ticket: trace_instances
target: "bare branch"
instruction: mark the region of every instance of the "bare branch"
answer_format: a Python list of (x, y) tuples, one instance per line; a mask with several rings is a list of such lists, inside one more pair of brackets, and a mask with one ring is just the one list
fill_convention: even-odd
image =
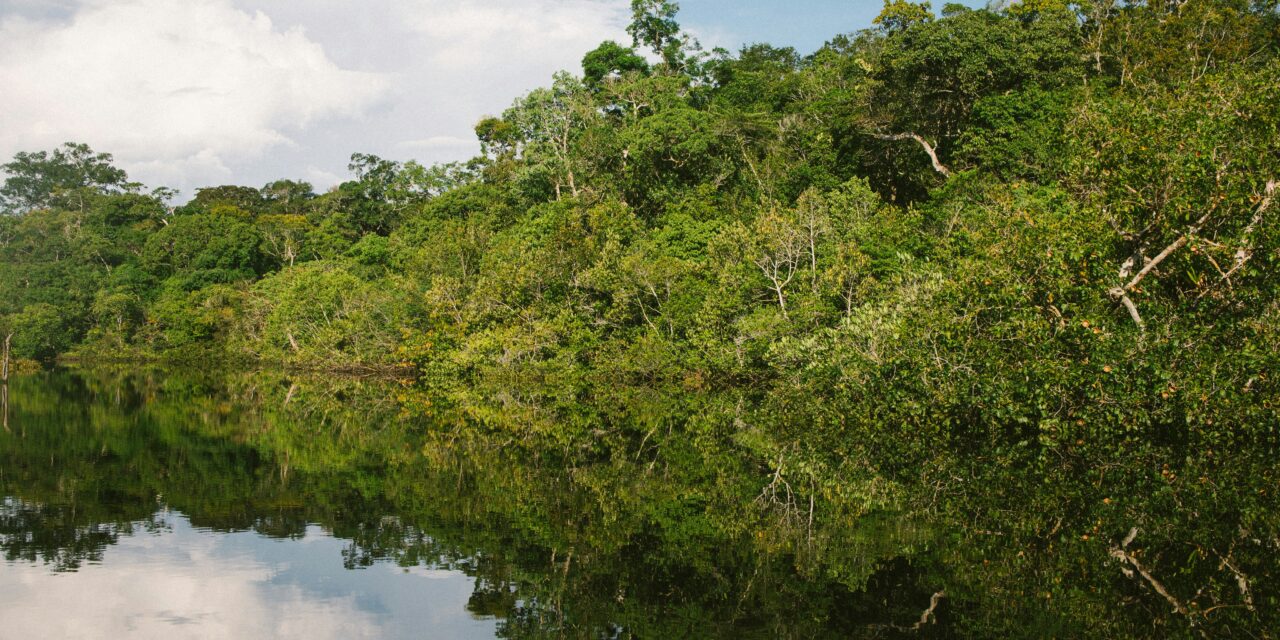
[(1162, 262), (1184, 245), (1195, 235), (1209, 218), (1213, 212), (1205, 214), (1199, 219), (1180, 237), (1164, 249), (1145, 265), (1123, 289), (1127, 291), (1132, 291), (1152, 271)]
[(885, 134), (873, 133), (872, 136), (881, 140), (892, 141), (913, 140), (919, 144), (930, 158), (933, 168), (944, 177), (949, 177), (953, 174), (946, 166), (941, 163), (937, 154), (935, 147), (918, 134), (911, 132), (906, 133), (894, 134)]
[[(1125, 306), (1139, 328), (1145, 331), (1145, 327), (1135, 303), (1129, 298), (1128, 293), (1133, 291), (1155, 268), (1180, 248), (1186, 245), (1212, 215), (1211, 210), (1199, 218), (1187, 231), (1148, 262), (1133, 277), (1128, 283), (1121, 287), (1116, 287), (1108, 290), (1108, 295)], [(1132, 257), (1127, 260), (1121, 269), (1122, 276), (1128, 272), (1133, 262)]]
[(1111, 547), (1110, 554), (1113, 558), (1132, 566), (1135, 571), (1145, 579), (1148, 584), (1172, 606), (1176, 612), (1190, 618), (1191, 625), (1195, 627), (1196, 623), (1187, 607), (1167, 590), (1164, 585), (1153, 576), (1141, 563), (1137, 558), (1127, 552), (1127, 547), (1136, 537), (1139, 531), (1135, 526), (1128, 534), (1121, 545)]
[(936, 622), (936, 610), (940, 603), (946, 596), (945, 591), (938, 591), (931, 596), (929, 606), (921, 615), (919, 621), (912, 625), (880, 624), (870, 625), (870, 629), (882, 629), (902, 632), (917, 631), (921, 629), (932, 621)]
[(1264, 213), (1272, 206), (1274, 193), (1277, 187), (1277, 183), (1274, 179), (1267, 183), (1264, 196), (1251, 219), (1242, 232), (1240, 248), (1236, 251), (1233, 266), (1223, 275), (1223, 279), (1229, 281), (1229, 277), (1241, 269), (1252, 258), (1253, 252), (1251, 237), (1255, 229), (1261, 223)]
[(1221, 557), (1221, 564), (1220, 568), (1226, 568), (1233, 574), (1236, 579), (1238, 588), (1246, 607), (1250, 611), (1254, 611), (1255, 609), (1253, 600), (1246, 575), (1237, 568), (1230, 560), (1230, 552), (1227, 557)]
[(7, 383), (9, 377), (10, 355), (11, 340), (14, 333), (10, 333), (5, 336), (3, 343), (3, 347), (2, 364), (0, 364), (0, 381)]
[(1108, 291), (1109, 295), (1121, 303), (1128, 311), (1131, 317), (1140, 330), (1145, 331), (1145, 325), (1135, 304), (1128, 296), (1126, 291), (1123, 288), (1117, 287)]

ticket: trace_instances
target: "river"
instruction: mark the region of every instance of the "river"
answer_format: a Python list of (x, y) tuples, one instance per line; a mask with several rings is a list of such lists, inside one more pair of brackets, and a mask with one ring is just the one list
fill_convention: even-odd
[[(191, 373), (159, 369), (57, 370), (12, 380), (7, 428), (0, 437), (0, 638), (609, 638), (1086, 637), (1268, 637), (1277, 623), (1277, 556), (1274, 459), (1266, 455), (1198, 468), (1160, 466), (1156, 453), (1123, 452), (1132, 465), (1094, 461), (1071, 472), (1031, 466), (1028, 457), (950, 454), (918, 474), (843, 476), (835, 482), (769, 463), (742, 428), (743, 399), (638, 393), (603, 410), (501, 390), (469, 405), (428, 397), (400, 381), (313, 376), (276, 371)], [(1168, 477), (1198, 473), (1185, 485)]]

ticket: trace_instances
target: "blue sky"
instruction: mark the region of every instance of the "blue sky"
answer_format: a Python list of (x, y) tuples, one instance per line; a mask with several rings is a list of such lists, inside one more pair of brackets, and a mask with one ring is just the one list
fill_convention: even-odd
[[(726, 39), (739, 45), (760, 42), (781, 46), (791, 46), (803, 54), (811, 53), (836, 34), (856, 31), (870, 26), (883, 7), (883, 0), (680, 0), (682, 23), (693, 28), (723, 35)], [(986, 6), (986, 2), (975, 0), (946, 0), (933, 2), (933, 9), (938, 12), (946, 2), (954, 2), (976, 8)]]
[[(175, 187), (189, 198), (195, 187), (228, 184), (259, 186), (277, 178), (304, 179), (323, 190), (346, 178), (348, 158), (353, 151), (427, 163), (466, 159), (478, 151), (471, 126), (483, 116), (501, 113), (516, 97), (546, 83), (557, 70), (579, 71), (582, 55), (605, 39), (628, 42), (629, 0), (85, 0), (0, 0), (0, 159), (74, 140), (112, 154), (132, 178), (153, 186)], [(735, 50), (745, 43), (766, 42), (810, 53), (833, 35), (867, 28), (882, 6), (882, 0), (683, 0), (680, 21), (706, 44)]]
[(684, 0), (681, 4), (681, 20), (694, 28), (720, 33), (740, 44), (764, 42), (778, 46), (793, 46), (802, 53), (809, 53), (818, 48), (833, 35), (866, 28), (881, 10), (883, 3), (879, 0), (801, 0), (797, 1), (775, 0)]

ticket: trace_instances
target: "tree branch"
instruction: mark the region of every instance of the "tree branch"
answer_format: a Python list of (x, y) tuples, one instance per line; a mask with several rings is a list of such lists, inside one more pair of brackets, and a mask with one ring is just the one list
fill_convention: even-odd
[(1127, 291), (1131, 291), (1152, 271), (1162, 262), (1184, 245), (1196, 234), (1208, 219), (1212, 212), (1205, 214), (1199, 219), (1180, 237), (1159, 253), (1142, 268), (1124, 288)]
[(905, 625), (887, 624), (870, 625), (870, 629), (884, 629), (902, 632), (914, 631), (918, 631), (931, 622), (931, 619), (936, 622), (936, 610), (940, 603), (946, 596), (945, 591), (938, 591), (931, 596), (929, 606), (921, 615), (919, 621), (914, 624), (909, 626)]
[(1271, 179), (1265, 187), (1265, 194), (1250, 221), (1243, 230), (1241, 238), (1241, 247), (1236, 251), (1233, 265), (1222, 277), (1229, 282), (1229, 277), (1241, 269), (1252, 258), (1253, 248), (1250, 238), (1256, 228), (1261, 222), (1264, 214), (1272, 205), (1274, 193), (1277, 187), (1277, 182)]
[[(1180, 248), (1186, 245), (1192, 236), (1196, 234), (1213, 213), (1211, 211), (1201, 216), (1187, 231), (1148, 262), (1133, 277), (1127, 284), (1108, 290), (1108, 295), (1125, 306), (1140, 329), (1145, 331), (1145, 326), (1138, 311), (1136, 305), (1128, 295), (1161, 263)], [(1129, 258), (1121, 270), (1122, 275), (1126, 273), (1130, 267), (1133, 258)]]
[(894, 134), (884, 134), (876, 133), (870, 134), (874, 137), (881, 140), (892, 141), (913, 140), (921, 146), (929, 157), (935, 171), (948, 178), (952, 175), (951, 170), (941, 163), (937, 154), (935, 147), (918, 134), (911, 132), (906, 133)]
[(1128, 311), (1131, 317), (1140, 330), (1145, 331), (1145, 325), (1135, 304), (1128, 296), (1126, 291), (1123, 288), (1117, 287), (1108, 291), (1109, 295), (1121, 303)]
[[(1138, 529), (1134, 527), (1119, 546), (1111, 546), (1110, 555), (1114, 558), (1132, 566), (1135, 571), (1145, 579), (1147, 583), (1173, 607), (1176, 612), (1191, 618), (1191, 614), (1185, 605), (1175, 597), (1154, 577), (1144, 568), (1138, 559), (1127, 552), (1127, 547), (1137, 537)], [(1126, 566), (1123, 571), (1132, 578), (1133, 573)], [(1196, 622), (1193, 617), (1189, 623), (1196, 627)]]

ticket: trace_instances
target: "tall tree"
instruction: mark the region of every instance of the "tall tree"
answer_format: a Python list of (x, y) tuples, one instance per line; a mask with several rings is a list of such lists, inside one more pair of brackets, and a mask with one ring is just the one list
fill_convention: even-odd
[(683, 31), (676, 19), (680, 4), (666, 0), (632, 0), (632, 21), (626, 31), (633, 37), (633, 47), (647, 46), (662, 59), (668, 69), (679, 72), (688, 72), (696, 61), (696, 54), (701, 48), (697, 41)]
[(632, 48), (625, 47), (613, 41), (606, 41), (598, 47), (585, 55), (582, 62), (585, 84), (597, 89), (606, 78), (617, 75), (624, 75), (628, 73), (647, 73), (649, 69), (648, 62)]
[(8, 176), (0, 190), (0, 208), (12, 214), (43, 208), (68, 205), (73, 199), (81, 209), (84, 204), (84, 191), (103, 193), (124, 191), (128, 185), (126, 172), (111, 165), (114, 157), (107, 153), (96, 153), (86, 144), (69, 142), (51, 152), (18, 152), (12, 161), (0, 167)]

